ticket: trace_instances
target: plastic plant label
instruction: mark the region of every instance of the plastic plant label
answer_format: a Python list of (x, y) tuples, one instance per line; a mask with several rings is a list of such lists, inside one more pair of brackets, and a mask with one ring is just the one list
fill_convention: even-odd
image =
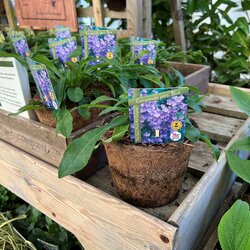
[(188, 98), (189, 88), (185, 87), (178, 88), (147, 88), (141, 89), (131, 88), (128, 90), (129, 106), (130, 130), (130, 140), (135, 143), (152, 144), (166, 144), (172, 142), (183, 142), (185, 134), (185, 118), (187, 114), (188, 104)]
[[(157, 41), (143, 38), (135, 37), (131, 37), (131, 41), (130, 44), (131, 48), (132, 58), (137, 58), (135, 62), (143, 65), (155, 65), (156, 57), (157, 46), (158, 42)], [(141, 51), (145, 51), (145, 54), (141, 55), (139, 54), (143, 52)]]
[(27, 43), (26, 38), (24, 35), (11, 35), (10, 38), (15, 49), (16, 53), (24, 57), (29, 57), (30, 55), (30, 50)]
[(0, 43), (5, 43), (5, 38), (2, 31), (0, 31)]
[(46, 66), (30, 59), (27, 60), (27, 61), (33, 77), (37, 88), (41, 99), (44, 104), (47, 108), (49, 108), (57, 110), (59, 109), (58, 104), (58, 103), (49, 75)]
[(72, 58), (68, 56), (77, 48), (77, 42), (75, 37), (69, 37), (71, 38), (61, 39), (62, 38), (49, 39), (49, 45), (51, 54), (54, 59), (58, 59), (61, 63), (71, 62), (69, 61), (74, 62), (78, 61), (78, 58), (74, 57)]
[(116, 30), (110, 30), (105, 28), (92, 26), (83, 25), (85, 26), (81, 26), (80, 34), (81, 38), (82, 48), (83, 48), (82, 53), (83, 57), (86, 58), (89, 56), (97, 58), (96, 61), (92, 62), (92, 64), (97, 64), (102, 62), (101, 58), (103, 58), (112, 59), (116, 57)]
[(71, 28), (63, 26), (56, 26), (54, 30), (54, 33), (56, 37), (64, 39), (66, 38), (70, 38), (71, 36)]

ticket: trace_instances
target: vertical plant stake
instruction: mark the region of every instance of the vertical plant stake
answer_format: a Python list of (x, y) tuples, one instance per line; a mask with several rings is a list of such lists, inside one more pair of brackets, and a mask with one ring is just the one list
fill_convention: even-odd
[(69, 37), (71, 38), (61, 39), (62, 38), (49, 39), (49, 45), (51, 54), (54, 59), (58, 59), (59, 61), (63, 63), (70, 62), (70, 61), (75, 63), (76, 61), (77, 63), (78, 59), (77, 57), (69, 57), (69, 56), (77, 47), (77, 42), (75, 37)]
[(54, 90), (45, 65), (39, 63), (30, 59), (28, 59), (28, 64), (35, 82), (41, 99), (45, 105), (47, 107), (53, 109), (58, 110), (58, 103)]
[[(156, 54), (158, 41), (142, 38), (136, 37), (131, 37), (131, 41), (130, 44), (131, 48), (132, 58), (139, 58), (135, 61), (138, 63), (142, 65), (148, 65), (146, 64), (153, 65), (154, 65), (156, 60)], [(142, 51), (149, 52), (145, 54), (140, 56), (140, 54)]]
[(20, 34), (16, 35), (11, 35), (10, 38), (15, 49), (16, 53), (24, 57), (29, 57), (30, 55), (30, 50), (28, 46), (28, 44), (26, 40), (26, 38), (23, 34)]
[(93, 64), (97, 64), (102, 62), (97, 58), (103, 58), (112, 59), (116, 57), (116, 30), (109, 30), (104, 28), (92, 26), (86, 26), (86, 25), (82, 28), (85, 30), (80, 30), (81, 41), (83, 50), (82, 49), (82, 54), (84, 58), (87, 58), (89, 55), (98, 59), (94, 62), (91, 63)]
[(129, 100), (130, 133), (131, 141), (135, 143), (152, 144), (166, 144), (170, 142), (183, 142), (185, 134), (185, 118), (187, 114), (188, 104), (188, 97), (189, 89), (185, 86), (180, 88), (156, 88), (134, 89), (132, 88), (128, 90)]

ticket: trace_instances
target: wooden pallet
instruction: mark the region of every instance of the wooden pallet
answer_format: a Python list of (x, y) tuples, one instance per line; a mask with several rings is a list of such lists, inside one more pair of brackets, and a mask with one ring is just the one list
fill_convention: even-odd
[[(225, 153), (222, 153), (219, 161), (215, 162), (207, 146), (203, 143), (198, 144), (191, 157), (187, 174), (180, 194), (175, 201), (166, 206), (154, 209), (140, 209), (121, 201), (112, 185), (110, 173), (107, 167), (101, 169), (92, 176), (85, 182), (79, 180), (72, 176), (61, 179), (57, 179), (57, 169), (50, 165), (0, 140), (0, 183), (76, 235), (76, 236), (86, 249), (174, 249), (182, 250), (193, 249), (198, 246), (235, 180), (235, 176), (226, 165)], [(205, 100), (207, 111), (201, 116), (197, 118), (201, 129), (211, 135), (221, 148), (227, 148), (237, 139), (249, 133), (250, 119), (246, 120), (244, 115), (240, 112), (232, 102), (230, 97), (220, 96), (213, 92)], [(217, 110), (210, 113), (209, 109), (214, 105), (214, 100), (218, 103), (218, 98), (223, 101)], [(247, 157), (249, 155), (241, 155)]]

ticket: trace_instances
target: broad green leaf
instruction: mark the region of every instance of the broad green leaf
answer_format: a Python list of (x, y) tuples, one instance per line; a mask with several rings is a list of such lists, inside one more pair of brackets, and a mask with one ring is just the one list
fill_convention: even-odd
[(232, 37), (232, 41), (233, 41), (244, 47), (244, 48), (248, 48), (247, 41), (247, 40), (244, 35), (246, 34), (243, 35), (242, 32), (241, 33), (238, 29), (237, 31), (235, 31)]
[(234, 173), (245, 181), (249, 183), (250, 183), (250, 160), (241, 159), (235, 152), (228, 150), (226, 153), (227, 161), (229, 166)]
[(232, 151), (239, 150), (243, 150), (250, 151), (250, 137), (247, 137), (239, 139), (237, 141), (233, 143), (229, 150)]
[(218, 147), (216, 145), (212, 144), (212, 143), (208, 135), (203, 133), (201, 133), (201, 138), (200, 136), (201, 140), (202, 140), (208, 145), (212, 152), (216, 160), (218, 160), (220, 155), (220, 151)]
[(218, 235), (220, 244), (223, 250), (250, 250), (250, 214), (249, 207), (248, 203), (240, 200), (237, 200), (232, 206), (224, 215), (221, 220), (218, 227)]
[(250, 10), (250, 0), (243, 0), (245, 1), (241, 1), (241, 4), (244, 11), (246, 11)]
[(194, 126), (190, 124), (186, 124), (186, 128), (185, 137), (192, 142), (196, 142), (199, 141), (201, 134), (200, 136), (200, 132), (199, 129), (195, 128)]
[(200, 105), (190, 98), (189, 98), (188, 102), (188, 106), (195, 111), (200, 113), (201, 111), (202, 113), (202, 109), (201, 109)]
[(80, 57), (82, 54), (82, 48), (83, 47), (79, 46), (68, 56), (69, 58), (74, 57)]
[(33, 102), (22, 107), (17, 111), (19, 112), (14, 113), (10, 113), (9, 116), (16, 116), (20, 114), (21, 113), (32, 110), (42, 110), (46, 108), (42, 105), (42, 103), (38, 101), (33, 101)]
[(90, 118), (91, 114), (89, 110), (86, 108), (79, 108), (78, 111), (81, 116), (85, 119), (86, 119), (86, 120)]
[(247, 93), (239, 89), (232, 86), (231, 85), (230, 89), (232, 97), (234, 101), (242, 111), (246, 113), (249, 117), (250, 115), (250, 94)]
[(83, 92), (81, 88), (77, 87), (75, 88), (69, 88), (67, 91), (67, 95), (71, 101), (75, 102), (79, 102), (83, 97)]
[(56, 127), (56, 133), (58, 134), (59, 132), (67, 138), (69, 137), (71, 133), (73, 128), (72, 124), (73, 122), (73, 118), (71, 112), (69, 111), (64, 107), (62, 107), (58, 112), (57, 110), (56, 118), (57, 122)]
[(59, 178), (72, 174), (84, 168), (87, 164), (95, 148), (97, 143), (101, 140), (104, 134), (110, 129), (117, 126), (123, 125), (128, 123), (128, 116), (120, 116), (113, 119), (108, 125), (93, 129), (87, 132), (80, 137), (69, 144), (68, 147), (64, 153), (63, 158), (60, 163), (59, 168)]

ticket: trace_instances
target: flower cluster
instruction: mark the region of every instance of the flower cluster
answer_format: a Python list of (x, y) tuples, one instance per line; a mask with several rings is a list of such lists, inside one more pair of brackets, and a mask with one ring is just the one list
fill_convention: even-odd
[(76, 39), (73, 37), (70, 38), (65, 39), (61, 40), (58, 40), (58, 38), (53, 40), (49, 40), (52, 57), (55, 59), (58, 59), (60, 62), (65, 63), (73, 60), (69, 56), (77, 47)]
[(40, 96), (44, 103), (48, 108), (57, 109), (58, 109), (58, 103), (52, 86), (51, 82), (45, 69), (39, 69), (41, 70), (36, 70), (32, 71), (32, 74), (34, 78), (36, 84), (39, 91)]
[(156, 53), (157, 47), (155, 41), (154, 42), (153, 40), (151, 44), (149, 40), (148, 39), (147, 44), (142, 44), (144, 43), (146, 39), (138, 38), (138, 36), (135, 40), (135, 45), (131, 45), (134, 46), (134, 56), (137, 57), (141, 51), (147, 51), (148, 53), (139, 57), (138, 59), (138, 63), (141, 64), (147, 65), (148, 64), (155, 64), (156, 57)]
[(59, 38), (65, 39), (66, 38), (70, 38), (71, 36), (71, 32), (70, 28), (69, 28), (62, 26), (57, 26), (55, 29), (55, 36)]
[(24, 36), (23, 38), (17, 39), (16, 38), (13, 42), (13, 45), (15, 49), (18, 54), (24, 57), (28, 57), (30, 55), (30, 51), (26, 40)]
[[(181, 124), (180, 131), (184, 135), (185, 123), (185, 117), (187, 113), (187, 95), (180, 95), (169, 98), (166, 98), (158, 101), (153, 101), (142, 103), (140, 106), (140, 114), (141, 131), (142, 143), (149, 144), (149, 143), (156, 144), (163, 144), (168, 143), (173, 140), (170, 139), (171, 135), (176, 129), (172, 127), (174, 122)], [(134, 122), (134, 110), (132, 105), (129, 109), (130, 123), (130, 131), (131, 141), (135, 142)], [(142, 89), (139, 96), (145, 96), (160, 93), (162, 89)], [(131, 89), (129, 89), (129, 98), (131, 99), (133, 94)]]

